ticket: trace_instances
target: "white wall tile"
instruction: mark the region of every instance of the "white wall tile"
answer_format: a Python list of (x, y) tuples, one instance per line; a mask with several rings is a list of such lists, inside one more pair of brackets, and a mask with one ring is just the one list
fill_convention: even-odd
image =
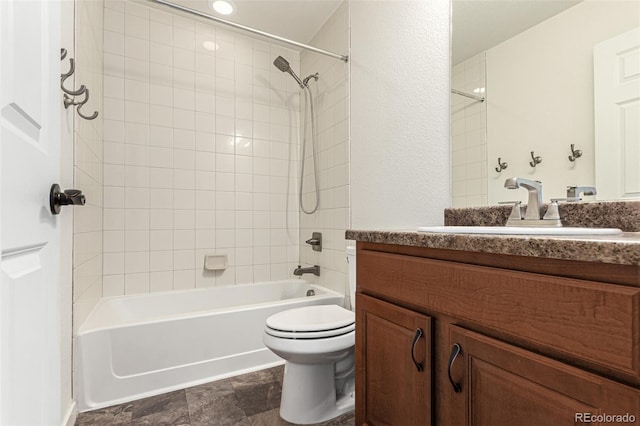
[(148, 40), (150, 36), (149, 27), (149, 20), (141, 17), (130, 14), (127, 14), (125, 18), (125, 35), (130, 36), (137, 37), (143, 39)]
[(104, 52), (116, 55), (120, 55), (124, 56), (125, 52), (125, 41), (124, 34), (111, 31), (104, 31)]
[(173, 25), (157, 22), (152, 19), (149, 26), (150, 34), (150, 39), (154, 41), (152, 42), (169, 45), (172, 45), (173, 41)]
[(135, 37), (127, 36), (125, 38), (125, 47), (124, 56), (130, 58), (136, 59), (144, 61), (149, 61), (149, 56), (150, 52), (149, 47), (149, 41)]
[[(287, 234), (293, 231), (297, 245), (298, 218), (287, 221), (287, 215), (296, 216), (295, 209), (287, 214), (288, 192), (296, 193), (299, 90), (294, 84), (289, 90), (287, 76), (270, 69), (274, 51), (284, 55), (299, 72), (299, 53), (205, 24), (136, 4), (122, 8), (109, 8), (104, 31), (107, 48), (104, 59), (105, 91), (110, 96), (105, 100), (104, 117), (109, 120), (105, 138), (103, 176), (111, 181), (104, 191), (105, 212), (114, 216), (104, 220), (106, 232), (103, 245), (108, 252), (104, 260), (105, 273), (111, 278), (103, 287), (111, 294), (136, 294), (142, 292), (176, 290), (287, 277), (289, 257), (297, 255), (298, 249), (286, 250), (291, 239)], [(201, 270), (204, 253), (228, 253), (231, 266), (221, 274)], [(220, 47), (214, 53), (201, 47), (204, 40), (213, 40)], [(340, 211), (334, 221), (343, 225), (345, 213)], [(282, 88), (289, 93), (271, 94)]]

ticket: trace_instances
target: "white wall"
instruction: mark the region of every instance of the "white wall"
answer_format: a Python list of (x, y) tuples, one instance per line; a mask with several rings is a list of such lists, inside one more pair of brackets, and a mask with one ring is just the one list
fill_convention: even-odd
[(420, 225), (435, 225), (443, 223), (443, 210), (450, 203), (449, 174), (449, 77), (450, 71), (449, 48), (449, 1), (441, 0), (419, 1), (376, 1), (354, 0), (351, 5), (351, 197), (352, 228), (414, 228)]
[[(486, 103), (456, 94), (451, 94), (451, 155), (452, 207), (482, 206), (487, 204), (487, 141)], [(485, 54), (482, 53), (452, 67), (452, 88), (478, 96), (483, 96), (486, 85), (485, 60)], [(494, 170), (497, 165), (497, 160), (491, 165)]]
[[(486, 52), (487, 69), (488, 171), (488, 203), (493, 204), (502, 200), (526, 200), (526, 191), (510, 191), (503, 188), (504, 178), (515, 176), (543, 181), (545, 200), (566, 196), (565, 187), (570, 184), (595, 185), (594, 164), (593, 49), (594, 44), (640, 25), (640, 3), (632, 1), (585, 1), (491, 49)], [(583, 156), (573, 163), (568, 160), (571, 143), (583, 151)], [(509, 168), (499, 174), (493, 168), (499, 156), (509, 163)], [(528, 165), (531, 150), (544, 159), (535, 169)]]
[[(315, 282), (343, 293), (347, 282), (344, 232), (349, 226), (350, 213), (349, 204), (349, 64), (345, 62), (304, 50), (301, 54), (301, 78), (317, 72), (321, 75), (318, 81), (309, 83), (314, 97), (315, 110), (317, 117), (319, 183), (320, 199), (318, 210), (310, 215), (300, 212), (300, 262), (305, 265), (321, 265), (321, 277), (305, 275), (305, 279)], [(349, 48), (348, 39), (348, 3), (344, 1), (309, 43), (314, 46), (342, 54), (347, 54)], [(311, 152), (310, 128), (308, 128), (305, 177), (303, 190), (305, 210), (310, 210), (315, 203), (313, 170)], [(310, 238), (314, 231), (321, 232), (323, 237), (323, 252), (315, 252), (304, 241)]]
[[(131, 2), (108, 1), (105, 10), (105, 62), (104, 277), (103, 296), (187, 289), (204, 286), (276, 280), (289, 278), (298, 260), (297, 155), (299, 94), (295, 81), (271, 65), (276, 56), (283, 55), (298, 73), (300, 56), (296, 52), (185, 17), (177, 16)], [(230, 266), (224, 271), (203, 271), (204, 254), (227, 254)], [(216, 51), (204, 50), (202, 43), (208, 40), (219, 45)]]

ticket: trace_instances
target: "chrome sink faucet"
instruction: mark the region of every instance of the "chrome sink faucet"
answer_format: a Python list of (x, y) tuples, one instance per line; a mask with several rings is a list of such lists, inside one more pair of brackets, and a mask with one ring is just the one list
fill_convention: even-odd
[(528, 201), (524, 219), (527, 220), (539, 220), (543, 219), (544, 209), (542, 198), (542, 182), (521, 178), (507, 178), (504, 184), (504, 187), (510, 189), (516, 189), (522, 187), (528, 189)]

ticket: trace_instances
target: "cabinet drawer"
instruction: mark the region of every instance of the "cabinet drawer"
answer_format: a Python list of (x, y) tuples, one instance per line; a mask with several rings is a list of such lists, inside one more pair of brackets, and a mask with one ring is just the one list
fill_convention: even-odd
[(357, 282), (359, 290), (431, 311), (438, 312), (482, 325), (532, 342), (542, 349), (547, 348), (572, 358), (587, 361), (621, 373), (636, 380), (640, 377), (640, 288), (478, 266), (364, 250), (359, 250), (357, 261)]

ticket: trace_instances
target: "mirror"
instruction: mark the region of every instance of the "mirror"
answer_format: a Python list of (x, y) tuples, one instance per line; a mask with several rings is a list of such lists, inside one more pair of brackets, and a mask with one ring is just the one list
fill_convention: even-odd
[[(605, 186), (603, 179), (613, 171), (621, 170), (622, 180), (627, 179), (629, 189), (623, 194), (598, 188), (597, 199), (640, 197), (640, 173), (636, 171), (640, 161), (640, 114), (640, 82), (631, 88), (636, 100), (626, 102), (623, 120), (626, 132), (622, 136), (602, 132), (602, 113), (598, 110), (603, 98), (594, 68), (594, 48), (640, 26), (640, 2), (610, 0), (554, 1), (502, 0), (452, 0), (451, 153), (452, 207), (494, 205), (501, 201), (521, 200), (526, 203), (526, 191), (504, 189), (504, 180), (511, 176), (543, 181), (544, 200), (566, 197), (566, 185)], [(618, 55), (619, 71), (627, 81), (640, 81), (640, 36), (631, 36), (639, 47), (627, 49), (624, 56)], [(605, 163), (606, 153), (618, 153), (610, 163)], [(615, 140), (626, 137), (626, 152)]]

